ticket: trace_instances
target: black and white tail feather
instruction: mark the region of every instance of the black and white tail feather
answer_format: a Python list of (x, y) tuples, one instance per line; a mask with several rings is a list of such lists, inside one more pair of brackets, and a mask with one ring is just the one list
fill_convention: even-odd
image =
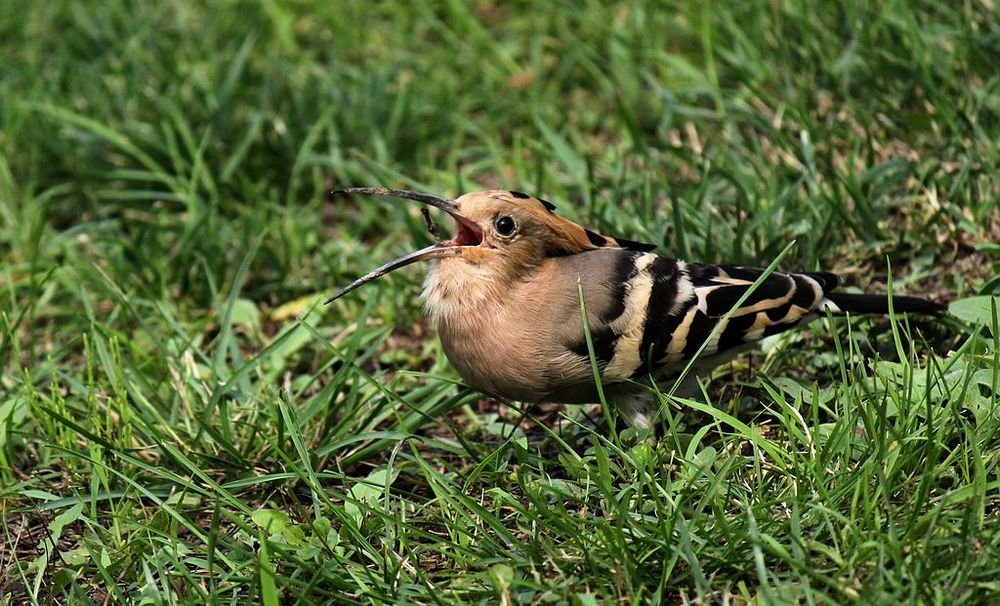
[[(886, 314), (890, 312), (887, 295), (838, 293), (827, 293), (824, 311), (828, 307), (832, 313), (837, 314), (853, 313), (858, 314)], [(945, 306), (935, 302), (915, 297), (899, 295), (892, 295), (892, 310), (897, 313), (939, 314), (945, 311)]]
[[(828, 311), (835, 315), (858, 314), (889, 314), (889, 295), (839, 293), (834, 291), (842, 282), (836, 274), (825, 272), (795, 273), (773, 272), (764, 279), (734, 311), (734, 306), (764, 273), (763, 269), (734, 265), (687, 264), (677, 260), (678, 292), (686, 292), (684, 282), (690, 282), (692, 294), (680, 311), (687, 316), (689, 338), (700, 347), (699, 337), (708, 334), (723, 317), (732, 310), (727, 323), (720, 331), (718, 343), (710, 349), (715, 353), (785, 331)], [(913, 313), (934, 314), (943, 312), (945, 307), (937, 303), (915, 297), (892, 295), (892, 307), (895, 313)]]
[[(619, 293), (613, 299), (628, 302), (634, 297), (643, 297), (644, 301), (618, 306), (622, 316), (613, 315), (592, 330), (599, 362), (609, 378), (638, 378), (650, 372), (677, 370), (698, 354), (709, 365), (747, 348), (764, 338), (786, 331), (827, 312), (838, 314), (889, 314), (889, 297), (885, 295), (839, 293), (834, 291), (841, 283), (839, 276), (827, 272), (795, 273), (773, 272), (753, 287), (765, 270), (745, 266), (691, 263), (647, 253), (621, 251), (620, 255), (625, 256)], [(909, 296), (892, 295), (892, 308), (897, 313), (937, 314), (945, 310), (944, 305)], [(627, 309), (634, 312), (626, 319)]]
[[(836, 275), (828, 272), (800, 273), (773, 272), (753, 287), (765, 270), (737, 265), (698, 264), (633, 252), (629, 279), (623, 283), (621, 295), (626, 298), (639, 295), (648, 297), (644, 305), (628, 306), (645, 312), (634, 316), (636, 322), (611, 321), (606, 327), (591, 328), (597, 337), (595, 344), (605, 377), (612, 380), (626, 378), (619, 373), (624, 369), (631, 370), (630, 379), (637, 380), (649, 374), (671, 380), (694, 358), (696, 372), (686, 376), (676, 394), (689, 397), (697, 393), (696, 376), (699, 370), (709, 369), (752, 347), (762, 339), (791, 329), (828, 312), (836, 315), (859, 314), (888, 314), (890, 296), (883, 294), (835, 293), (842, 280)], [(636, 427), (648, 427), (657, 407), (647, 392), (625, 389), (614, 392), (617, 406)], [(938, 314), (946, 310), (943, 305), (916, 297), (891, 295), (894, 313)], [(620, 359), (632, 359), (638, 363), (631, 367), (615, 364)], [(641, 339), (628, 337), (641, 334)]]

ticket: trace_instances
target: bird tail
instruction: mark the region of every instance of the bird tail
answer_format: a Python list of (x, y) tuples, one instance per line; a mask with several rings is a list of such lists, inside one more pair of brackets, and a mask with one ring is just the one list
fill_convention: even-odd
[[(826, 299), (829, 304), (820, 307), (828, 309), (835, 314), (889, 314), (889, 296), (884, 294), (864, 294), (826, 293)], [(897, 295), (892, 295), (892, 306), (895, 313), (939, 314), (946, 310), (946, 306), (932, 301), (916, 297)]]

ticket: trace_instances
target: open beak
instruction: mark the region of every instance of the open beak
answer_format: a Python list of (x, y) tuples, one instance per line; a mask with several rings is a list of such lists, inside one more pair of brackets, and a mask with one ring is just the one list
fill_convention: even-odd
[(423, 194), (402, 190), (373, 187), (334, 189), (332, 195), (353, 194), (394, 196), (424, 203), (447, 212), (457, 223), (457, 232), (455, 237), (450, 240), (440, 242), (398, 258), (383, 265), (359, 278), (326, 300), (323, 304), (328, 304), (340, 298), (365, 284), (393, 271), (421, 260), (453, 256), (459, 254), (462, 250), (483, 244), (483, 232), (476, 224), (458, 213), (458, 206), (454, 202)]

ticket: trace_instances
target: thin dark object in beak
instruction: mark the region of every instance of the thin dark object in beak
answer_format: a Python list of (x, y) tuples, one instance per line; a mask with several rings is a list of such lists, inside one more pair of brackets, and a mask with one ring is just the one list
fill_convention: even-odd
[(438, 239), (440, 232), (440, 226), (432, 220), (430, 214), (429, 210), (425, 207), (421, 207), (420, 210), (425, 220), (429, 233)]
[(389, 262), (359, 278), (326, 300), (323, 305), (331, 303), (365, 284), (397, 269), (427, 258), (436, 258), (455, 254), (460, 249), (456, 247), (443, 247), (439, 244), (435, 244), (408, 254)]

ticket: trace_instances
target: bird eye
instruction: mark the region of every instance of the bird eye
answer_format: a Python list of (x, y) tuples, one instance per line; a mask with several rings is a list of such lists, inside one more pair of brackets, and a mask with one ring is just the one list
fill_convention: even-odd
[(510, 236), (516, 231), (516, 224), (512, 217), (507, 216), (503, 216), (496, 219), (494, 225), (497, 232), (502, 236)]

